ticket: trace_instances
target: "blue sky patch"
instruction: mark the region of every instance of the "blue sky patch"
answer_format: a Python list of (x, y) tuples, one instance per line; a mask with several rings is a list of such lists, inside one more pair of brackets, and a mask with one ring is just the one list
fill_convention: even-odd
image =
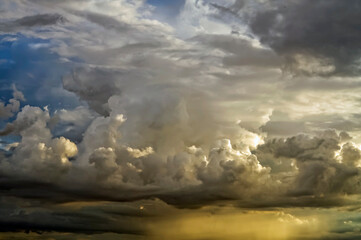
[[(72, 108), (79, 105), (77, 98), (70, 93), (66, 92), (62, 87), (61, 79), (63, 75), (70, 71), (72, 67), (70, 63), (61, 62), (59, 55), (51, 51), (50, 48), (52, 43), (48, 40), (37, 38), (31, 38), (20, 35), (1, 35), (0, 39), (0, 92), (1, 100), (7, 102), (12, 96), (11, 84), (15, 84), (19, 90), (23, 92), (27, 100), (24, 104), (39, 106), (49, 106), (50, 109), (55, 108)], [(63, 95), (59, 91), (63, 91)]]

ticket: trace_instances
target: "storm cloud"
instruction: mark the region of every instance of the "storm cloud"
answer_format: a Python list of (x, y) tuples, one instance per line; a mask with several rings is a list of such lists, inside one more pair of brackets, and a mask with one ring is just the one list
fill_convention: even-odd
[(345, 2), (335, 1), (309, 1), (290, 1), (286, 3), (281, 1), (270, 1), (265, 8), (260, 11), (255, 13), (250, 20), (250, 28), (256, 35), (260, 37), (261, 42), (265, 43), (288, 60), (286, 67), (296, 71), (312, 74), (329, 75), (333, 74), (348, 75), (359, 75), (360, 71), (358, 62), (360, 57), (360, 33), (359, 29), (360, 21), (360, 1), (354, 1)]
[[(5, 0), (1, 4), (0, 30), (2, 37), (0, 43), (0, 71), (4, 73), (0, 80), (0, 204), (0, 238), (10, 236), (39, 239), (150, 239), (168, 238), (177, 239), (236, 239), (253, 237), (257, 239), (318, 239), (342, 237), (352, 239), (359, 231), (361, 224), (356, 215), (360, 205), (361, 175), (359, 74), (360, 42), (358, 29), (360, 4), (356, 1), (249, 1), (202, 1), (188, 0), (180, 4), (173, 19), (167, 14), (157, 15), (167, 8), (151, 1), (122, 0), (80, 1)], [(41, 88), (33, 92), (38, 77), (51, 79), (41, 81)], [(259, 222), (266, 226), (264, 232), (256, 228)], [(230, 231), (221, 234), (214, 225)], [(236, 226), (234, 222), (246, 223), (247, 227)], [(43, 61), (50, 56), (57, 61)], [(25, 51), (29, 60), (22, 61)]]

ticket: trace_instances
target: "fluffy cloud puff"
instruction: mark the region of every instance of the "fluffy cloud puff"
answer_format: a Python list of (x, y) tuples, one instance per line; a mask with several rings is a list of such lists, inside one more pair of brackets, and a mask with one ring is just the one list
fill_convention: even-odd
[(12, 173), (16, 175), (33, 178), (40, 179), (47, 181), (52, 181), (70, 166), (69, 158), (75, 156), (78, 150), (76, 145), (64, 137), (56, 138), (52, 138), (52, 134), (46, 125), (50, 118), (49, 113), (36, 107), (25, 106), (19, 114), (14, 122), (8, 124), (3, 132), (9, 134), (18, 134), (21, 136), (21, 140), (12, 151), (10, 156), (1, 162), (3, 174), (7, 175)]
[(12, 85), (13, 91), (13, 98), (10, 99), (8, 104), (3, 103), (5, 102), (0, 102), (0, 118), (5, 119), (12, 117), (13, 115), (19, 111), (20, 107), (20, 101), (25, 101), (25, 98), (22, 92), (18, 90), (17, 89), (15, 85)]
[[(272, 163), (271, 169), (274, 169), (277, 174), (284, 177), (281, 173), (287, 173), (289, 179), (292, 179), (290, 185), (289, 194), (294, 195), (317, 195), (345, 193), (358, 193), (360, 190), (358, 184), (360, 171), (359, 164), (360, 159), (358, 154), (360, 154), (360, 149), (349, 142), (343, 144), (341, 136), (340, 136), (331, 131), (327, 131), (318, 137), (312, 137), (305, 135), (299, 135), (291, 138), (271, 140), (258, 148), (255, 153), (259, 158), (261, 163), (263, 162), (267, 165)], [(273, 161), (268, 158), (275, 158)]]
[[(275, 198), (293, 196), (313, 196), (336, 195), (344, 193), (352, 194), (360, 192), (358, 184), (361, 151), (348, 139), (344, 133), (339, 135), (332, 131), (327, 131), (318, 137), (300, 135), (285, 139), (271, 139), (262, 144), (256, 134), (245, 131), (239, 136), (239, 140), (233, 142), (228, 139), (218, 140), (211, 145), (182, 147), (176, 147), (167, 151), (157, 148), (157, 137), (149, 142), (150, 146), (138, 148), (132, 147), (122, 135), (123, 127), (127, 120), (121, 115), (111, 113), (110, 117), (97, 117), (88, 127), (81, 142), (77, 145), (64, 137), (54, 138), (46, 125), (50, 119), (49, 113), (38, 108), (26, 106), (18, 115), (17, 119), (5, 128), (12, 133), (18, 133), (23, 139), (13, 148), (10, 156), (2, 161), (3, 174), (53, 182), (61, 177), (60, 187), (67, 189), (67, 183), (78, 173), (76, 180), (81, 186), (87, 181), (92, 181), (93, 189), (103, 188), (102, 193), (122, 200), (123, 192), (113, 193), (107, 191), (111, 189), (134, 188), (138, 189), (134, 195), (128, 194), (127, 198), (149, 197), (156, 196), (175, 205), (199, 204), (204, 201), (217, 201), (217, 199), (235, 199), (246, 200), (259, 196), (259, 201), (268, 200), (260, 197), (267, 192), (268, 197)], [(192, 198), (185, 202), (178, 194), (188, 193), (192, 193)], [(74, 156), (73, 164), (68, 160)], [(92, 192), (92, 190), (85, 188), (84, 190)], [(162, 134), (163, 130), (156, 129)]]

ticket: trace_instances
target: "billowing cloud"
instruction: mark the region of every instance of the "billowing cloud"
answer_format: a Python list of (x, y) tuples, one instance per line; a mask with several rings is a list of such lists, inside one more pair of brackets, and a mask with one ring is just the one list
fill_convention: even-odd
[(0, 118), (6, 119), (11, 117), (20, 110), (20, 101), (25, 101), (25, 98), (22, 92), (18, 90), (17, 89), (15, 85), (12, 85), (13, 91), (12, 96), (13, 94), (13, 99), (12, 97), (6, 105), (5, 103), (0, 101)]
[(360, 3), (357, 1), (344, 2), (336, 1), (290, 1), (286, 3), (281, 1), (270, 1), (266, 4), (260, 5), (260, 10), (256, 10), (250, 21), (250, 27), (253, 32), (260, 37), (261, 41), (269, 45), (288, 60), (286, 65), (293, 70), (311, 74), (329, 75), (333, 74), (352, 75), (359, 75), (358, 59), (360, 58), (359, 32), (355, 26), (359, 24)]

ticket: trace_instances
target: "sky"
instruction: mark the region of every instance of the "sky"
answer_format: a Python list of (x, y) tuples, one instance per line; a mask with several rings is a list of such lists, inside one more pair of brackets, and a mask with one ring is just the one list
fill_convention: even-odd
[(0, 5), (0, 239), (65, 240), (160, 240), (164, 239), (185, 240), (278, 240), (359, 239), (361, 234), (361, 5), (360, 0), (217, 0), (66, 0), (60, 1), (38, 0), (1, 0)]

